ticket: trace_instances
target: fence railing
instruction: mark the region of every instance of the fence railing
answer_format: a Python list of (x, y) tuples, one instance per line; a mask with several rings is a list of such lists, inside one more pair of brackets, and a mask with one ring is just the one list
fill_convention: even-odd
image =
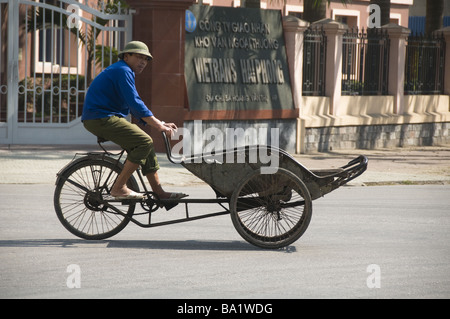
[(387, 33), (379, 29), (375, 29), (360, 30), (354, 29), (350, 29), (343, 35), (342, 68), (342, 95), (386, 95), (388, 91), (389, 49), (389, 39)]
[(303, 55), (303, 95), (308, 96), (325, 96), (325, 75), (326, 67), (325, 69), (326, 43), (326, 35), (322, 28), (309, 28), (304, 32)]
[(122, 6), (122, 2), (117, 0), (111, 1), (95, 1), (85, 0), (81, 2), (76, 2), (68, 0), (31, 2), (22, 0), (23, 4), (19, 1), (21, 12), (19, 18), (22, 29), (17, 39), (8, 39), (8, 44), (18, 41), (24, 57), (20, 62), (19, 68), (21, 72), (18, 87), (18, 106), (17, 115), (19, 123), (61, 124), (68, 123), (77, 119), (81, 116), (85, 94), (93, 78), (105, 68), (117, 60), (118, 51), (125, 46), (127, 39), (131, 39), (131, 21), (132, 16), (127, 6)]
[(443, 94), (444, 86), (444, 73), (445, 51), (446, 50), (444, 37), (441, 35), (432, 37), (420, 36), (410, 36), (407, 40), (405, 66), (405, 83), (404, 92), (409, 95), (420, 94), (426, 95), (429, 94)]

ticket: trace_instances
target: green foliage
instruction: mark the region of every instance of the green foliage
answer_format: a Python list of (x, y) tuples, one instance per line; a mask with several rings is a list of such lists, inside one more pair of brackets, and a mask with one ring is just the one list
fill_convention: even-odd
[(79, 75), (73, 75), (62, 74), (59, 76), (54, 76), (53, 78), (49, 75), (42, 76), (34, 78), (28, 77), (19, 82), (19, 109), (22, 114), (26, 114), (26, 117), (29, 122), (34, 116), (36, 122), (50, 122), (58, 123), (69, 122), (75, 119), (81, 114), (82, 106), (84, 99), (84, 92), (79, 92), (85, 88), (86, 82), (85, 76)]

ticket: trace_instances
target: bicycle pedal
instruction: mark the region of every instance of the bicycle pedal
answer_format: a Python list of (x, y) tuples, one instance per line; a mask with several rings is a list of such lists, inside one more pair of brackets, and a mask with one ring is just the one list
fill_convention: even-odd
[(166, 210), (167, 211), (168, 211), (178, 205), (178, 203), (168, 203), (166, 204), (162, 204), (162, 208), (163, 206)]

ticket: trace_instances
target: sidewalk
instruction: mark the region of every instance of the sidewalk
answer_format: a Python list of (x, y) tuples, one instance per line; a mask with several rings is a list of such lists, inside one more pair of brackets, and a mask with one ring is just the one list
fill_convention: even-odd
[[(300, 154), (293, 156), (308, 169), (334, 168), (345, 165), (348, 161), (362, 153), (369, 158), (369, 166), (365, 173), (350, 183), (352, 185), (421, 184), (450, 184), (450, 145), (443, 146), (402, 148), (375, 150), (341, 150), (328, 153)], [(69, 163), (77, 152), (98, 151), (99, 147), (94, 145), (86, 146), (22, 145), (0, 145), (0, 184), (54, 184), (57, 172), (64, 166)], [(159, 175), (164, 185), (183, 186), (202, 184), (204, 183), (181, 166), (170, 163), (165, 154), (161, 153), (158, 156), (161, 168)], [(116, 146), (110, 145), (108, 149), (115, 150)]]

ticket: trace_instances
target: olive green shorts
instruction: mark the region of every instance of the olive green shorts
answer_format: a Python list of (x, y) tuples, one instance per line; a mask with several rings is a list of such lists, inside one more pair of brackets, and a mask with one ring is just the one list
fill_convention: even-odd
[(84, 127), (93, 134), (113, 142), (117, 144), (127, 151), (128, 155), (127, 158), (130, 162), (141, 165), (143, 175), (146, 175), (159, 169), (159, 166), (153, 145), (153, 141), (150, 136), (135, 124), (131, 123), (124, 118), (122, 118), (115, 116), (83, 121)]

